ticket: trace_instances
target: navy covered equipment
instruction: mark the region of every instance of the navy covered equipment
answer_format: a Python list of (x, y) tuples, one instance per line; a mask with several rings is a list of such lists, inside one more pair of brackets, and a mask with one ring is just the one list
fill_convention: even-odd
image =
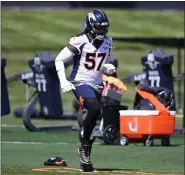
[(8, 95), (7, 82), (5, 74), (6, 60), (5, 58), (1, 58), (1, 116), (6, 115), (10, 113), (10, 106), (9, 99)]
[[(141, 60), (143, 67), (143, 71), (146, 72), (146, 80), (148, 81), (148, 85), (152, 87), (162, 87), (166, 88), (172, 92), (174, 97), (174, 82), (172, 70), (172, 66), (174, 62), (174, 57), (173, 55), (166, 52), (161, 48), (158, 49), (154, 49), (149, 52), (148, 55), (145, 56), (141, 58)], [(173, 110), (175, 110), (175, 104), (174, 102)]]
[(49, 53), (51, 52), (42, 52), (38, 54), (33, 59), (29, 60), (29, 65), (33, 72), (37, 90), (40, 107), (40, 112), (45, 116), (62, 116), (63, 112), (62, 108), (62, 104), (60, 90), (60, 86), (57, 74), (55, 67), (55, 58)]

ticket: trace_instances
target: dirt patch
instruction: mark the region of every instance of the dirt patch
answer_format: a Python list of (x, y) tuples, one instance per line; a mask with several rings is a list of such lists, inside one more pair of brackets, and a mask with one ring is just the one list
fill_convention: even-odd
[[(107, 169), (97, 169), (97, 171), (95, 172), (90, 172), (87, 174), (104, 174), (121, 175), (128, 175), (126, 174), (131, 175), (177, 175), (175, 174), (166, 174), (156, 173), (140, 172), (136, 172), (125, 170), (119, 170), (113, 169), (115, 170)], [(59, 172), (72, 173), (76, 174), (77, 173), (82, 173), (82, 174), (85, 172), (80, 172), (80, 170), (76, 168), (69, 168), (55, 167), (49, 168), (43, 167), (45, 168), (40, 168), (32, 169), (33, 171), (46, 172)]]

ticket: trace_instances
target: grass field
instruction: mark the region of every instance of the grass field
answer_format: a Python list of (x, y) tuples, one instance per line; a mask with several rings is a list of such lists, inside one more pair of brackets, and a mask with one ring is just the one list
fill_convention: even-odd
[[(37, 52), (48, 50), (55, 56), (67, 43), (70, 37), (78, 33), (83, 22), (86, 14), (89, 9), (72, 10), (26, 11), (12, 11), (8, 9), (2, 9), (1, 16), (2, 56), (7, 58), (6, 76), (19, 72), (28, 70), (28, 59), (33, 58)], [(78, 168), (79, 160), (77, 152), (78, 141), (77, 132), (72, 131), (60, 133), (32, 133), (25, 130), (20, 119), (15, 119), (11, 114), (2, 118), (1, 137), (2, 161), (1, 166), (3, 175), (31, 175), (72, 174), (81, 174), (75, 170), (63, 170), (63, 172), (58, 172), (63, 168), (51, 170), (55, 172), (42, 172), (32, 171), (32, 169), (43, 167), (43, 162), (50, 157), (61, 156), (65, 158), (69, 166), (73, 168)], [(184, 170), (184, 136), (173, 136), (171, 140), (173, 146), (167, 147), (161, 147), (157, 139), (155, 147), (145, 147), (141, 144), (131, 144), (126, 147), (118, 146), (106, 146), (101, 144), (102, 140), (97, 140), (93, 148), (92, 160), (96, 168), (113, 169), (121, 169), (125, 172), (104, 172), (100, 174), (136, 174), (136, 172), (151, 172), (159, 174), (165, 173), (168, 174), (183, 174)], [(115, 9), (106, 9), (107, 14), (110, 16), (111, 28), (110, 26), (109, 36), (153, 36), (184, 37), (184, 13), (175, 11), (122, 11)], [(143, 44), (137, 44), (114, 42), (116, 47), (113, 51), (113, 55), (119, 59), (119, 64), (118, 75), (123, 76), (142, 71), (142, 67), (140, 63), (140, 57), (147, 54), (148, 51), (155, 46)], [(15, 82), (8, 85), (9, 94), (12, 112), (17, 107), (25, 105), (25, 88), (23, 83), (19, 82)], [(134, 85), (128, 84), (128, 91), (123, 94), (123, 103), (131, 107), (135, 94), (134, 89)], [(73, 96), (71, 93), (67, 94), (62, 94), (64, 109), (71, 109)], [(175, 55), (175, 61), (173, 69), (175, 75), (177, 72), (177, 52), (175, 48), (164, 48), (167, 51)], [(177, 119), (177, 128), (181, 128), (182, 124), (182, 119)], [(34, 121), (37, 125), (48, 124), (47, 121)], [(48, 122), (54, 124), (59, 123), (58, 121)], [(69, 67), (67, 74), (72, 70)], [(182, 61), (182, 71), (184, 63)]]
[[(77, 148), (79, 144), (77, 134), (77, 132), (72, 131), (56, 133), (41, 133), (29, 132), (23, 127), (21, 119), (14, 118), (10, 116), (6, 116), (1, 119), (2, 129), (1, 143), (2, 155), (2, 175), (24, 175), (26, 174), (31, 175), (36, 174), (36, 175), (67, 174), (80, 174), (77, 170), (71, 169), (65, 169), (60, 168), (49, 170), (53, 172), (40, 172), (34, 171), (31, 169), (48, 168), (43, 166), (44, 161), (51, 157), (61, 156), (67, 161), (68, 167), (78, 168), (79, 164), (79, 158), (77, 152)], [(159, 140), (155, 140), (155, 146), (151, 147), (144, 147), (142, 143), (132, 143), (125, 147), (121, 146), (108, 146), (104, 145), (102, 140), (96, 139), (93, 149), (92, 160), (96, 168), (100, 168), (106, 171), (113, 169), (121, 172), (111, 172), (114, 174), (137, 174), (134, 172), (151, 172), (159, 174), (183, 174), (184, 168), (184, 137), (176, 135), (171, 138), (171, 147), (162, 147)], [(38, 125), (45, 125), (49, 123), (48, 121), (35, 120), (34, 123)], [(181, 127), (182, 119), (177, 117), (176, 128)], [(74, 123), (74, 121), (60, 121), (61, 124), (65, 124)], [(59, 121), (53, 121), (53, 124), (59, 124)], [(68, 171), (66, 172), (56, 172), (54, 171)], [(102, 172), (101, 174), (111, 174)]]

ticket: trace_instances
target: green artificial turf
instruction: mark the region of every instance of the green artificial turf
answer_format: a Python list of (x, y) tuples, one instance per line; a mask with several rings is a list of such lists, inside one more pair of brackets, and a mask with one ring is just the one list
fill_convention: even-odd
[[(49, 11), (39, 10), (27, 10), (13, 11), (9, 9), (2, 9), (1, 14), (1, 53), (7, 60), (7, 65), (5, 71), (7, 76), (24, 71), (29, 70), (28, 60), (34, 57), (38, 52), (48, 50), (55, 56), (59, 53), (62, 48), (68, 43), (70, 37), (79, 33), (81, 26), (85, 20), (85, 16), (89, 9), (68, 10), (50, 9)], [(67, 162), (69, 167), (79, 168), (79, 158), (77, 153), (78, 139), (78, 133), (73, 131), (57, 133), (41, 133), (29, 132), (22, 126), (22, 120), (13, 118), (13, 110), (18, 107), (26, 105), (25, 94), (25, 86), (21, 81), (8, 84), (9, 95), (12, 113), (8, 116), (4, 116), (1, 121), (4, 125), (1, 129), (1, 170), (3, 175), (30, 175), (77, 174), (81, 174), (75, 170), (66, 170), (66, 172), (56, 172), (57, 169), (52, 172), (38, 172), (31, 170), (34, 168), (44, 167), (42, 163), (50, 157), (60, 156), (64, 157)], [(121, 146), (106, 146), (102, 144), (102, 140), (97, 139), (93, 149), (92, 159), (94, 166), (98, 168), (111, 169), (121, 169), (125, 172), (102, 172), (102, 174), (139, 174), (135, 172), (145, 172), (177, 174), (184, 174), (184, 136), (174, 136), (171, 138), (172, 146), (168, 147), (161, 147), (159, 140), (156, 140), (154, 147), (145, 147), (140, 143), (132, 143), (125, 147)], [(109, 32), (109, 36), (131, 36), (154, 37), (160, 36), (163, 37), (184, 37), (184, 13), (180, 11), (138, 11), (111, 9), (105, 9), (110, 18), (111, 25)], [(148, 51), (156, 46), (139, 43), (140, 44), (114, 42), (115, 48), (112, 53), (119, 61), (118, 76), (122, 77), (133, 73), (142, 71), (142, 67), (140, 58), (148, 53)], [(128, 105), (131, 109), (135, 95), (134, 84), (127, 84), (128, 90), (122, 95), (122, 104)], [(63, 105), (64, 109), (72, 109), (72, 101), (74, 97), (72, 93), (65, 94), (61, 93)], [(164, 47), (166, 51), (174, 55), (173, 73), (177, 74), (177, 49)], [(71, 124), (71, 121), (50, 121), (49, 124)], [(47, 125), (48, 121), (36, 120), (33, 122), (38, 125)], [(180, 129), (182, 125), (182, 120), (178, 119), (177, 125)], [(67, 71), (68, 76), (72, 70), (70, 66)], [(182, 61), (181, 67), (183, 71), (184, 62)], [(177, 87), (175, 82), (175, 90), (177, 94)], [(72, 124), (76, 123), (72, 120)]]

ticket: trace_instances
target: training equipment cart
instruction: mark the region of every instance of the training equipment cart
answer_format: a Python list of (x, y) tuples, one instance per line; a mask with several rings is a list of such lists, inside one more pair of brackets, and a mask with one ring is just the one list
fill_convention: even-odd
[(137, 86), (136, 88), (137, 93), (144, 99), (147, 99), (155, 106), (156, 110), (121, 110), (119, 111), (120, 115), (120, 144), (123, 145), (128, 145), (130, 141), (131, 142), (143, 142), (145, 146), (152, 146), (154, 143), (154, 139), (161, 139), (161, 145), (165, 146), (169, 146), (170, 144), (170, 135), (174, 134), (175, 126), (175, 112), (173, 111), (169, 111), (152, 93), (142, 90), (140, 90)]

